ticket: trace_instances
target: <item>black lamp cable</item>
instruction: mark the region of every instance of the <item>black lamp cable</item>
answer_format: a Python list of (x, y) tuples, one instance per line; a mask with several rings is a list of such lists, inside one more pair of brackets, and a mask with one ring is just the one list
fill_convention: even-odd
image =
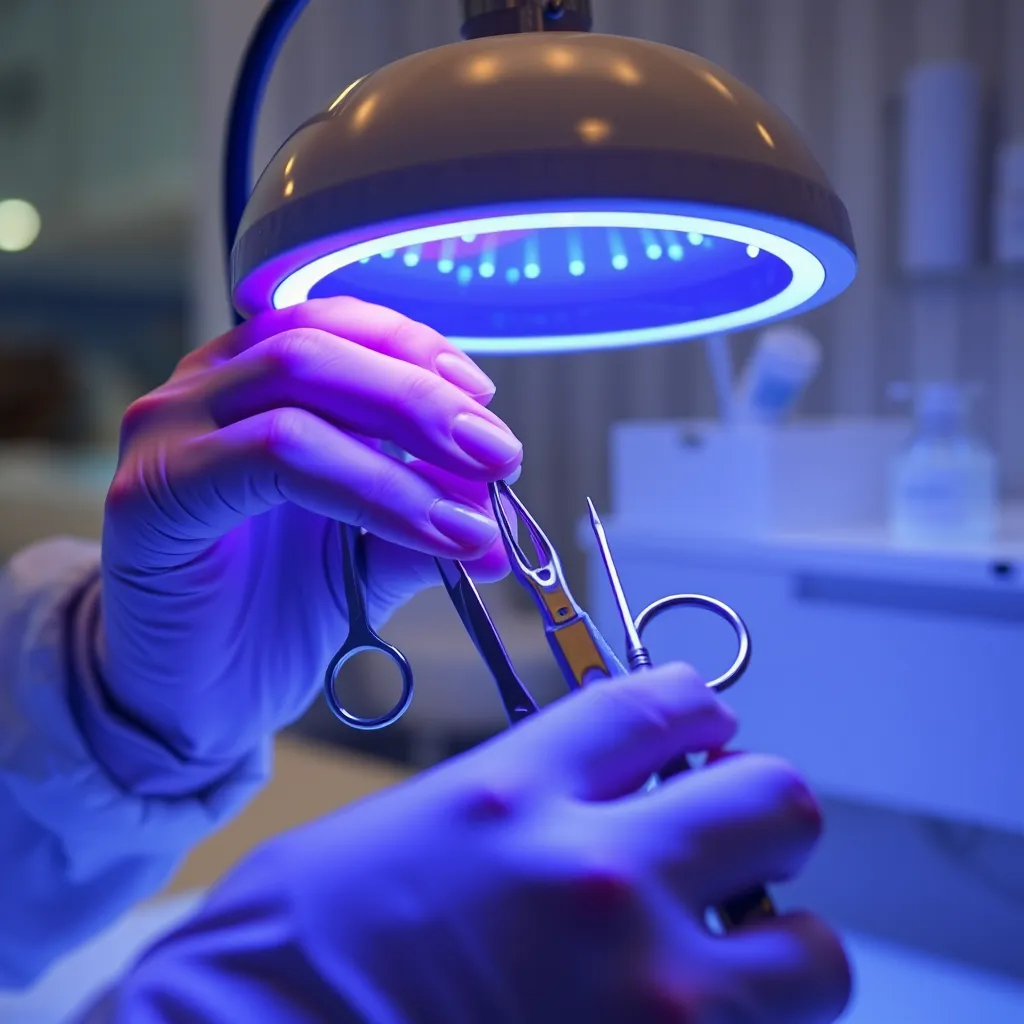
[[(288, 34), (309, 0), (272, 0), (265, 9), (250, 38), (236, 79), (229, 112), (222, 167), (222, 222), (224, 254), (228, 285), (230, 291), (232, 249), (252, 188), (252, 167), (260, 112), (267, 85), (277, 57)], [(231, 307), (236, 325), (242, 319)]]

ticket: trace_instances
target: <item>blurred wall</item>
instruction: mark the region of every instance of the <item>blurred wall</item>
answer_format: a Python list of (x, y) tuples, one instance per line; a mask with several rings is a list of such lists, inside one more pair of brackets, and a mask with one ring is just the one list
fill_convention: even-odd
[[(35, 243), (21, 252), (0, 252), (0, 373), (22, 408), (0, 398), (0, 439), (108, 446), (116, 443), (118, 421), (129, 399), (166, 379), (183, 350), (185, 245), (190, 236), (196, 181), (193, 136), (195, 50), (191, 4), (186, 0), (1, 0), (0, 5), (0, 197), (27, 200), (40, 212), (42, 229)], [(44, 365), (62, 388), (33, 385)], [(59, 425), (45, 409), (58, 403), (67, 414)]]
[[(194, 185), (191, 117), (193, 105), (193, 24), (189, 0), (4, 0), (0, 14), (0, 195), (29, 199), (39, 208), (44, 223), (38, 250), (50, 254), (72, 250), (81, 245), (106, 245), (111, 237), (129, 231), (136, 236), (158, 223), (165, 232), (169, 219), (179, 221), (191, 204)], [(2, 266), (5, 271), (17, 269), (9, 259)]]
[[(900, 276), (893, 260), (901, 81), (916, 60), (967, 55), (984, 71), (999, 134), (1024, 133), (1024, 65), (1013, 51), (1024, 39), (1024, 2), (1012, 0), (594, 0), (598, 29), (667, 41), (717, 61), (772, 99), (800, 126), (850, 208), (862, 260), (860, 279), (848, 295), (805, 319), (826, 340), (826, 363), (805, 404), (806, 413), (866, 414), (887, 412), (886, 384), (893, 380), (962, 376), (985, 385), (979, 424), (999, 450), (1007, 494), (1024, 497), (1024, 337), (1024, 274), (984, 269), (944, 281), (911, 281)], [(495, 405), (526, 442), (523, 495), (568, 551), (585, 492), (604, 498), (607, 425), (622, 417), (703, 415), (712, 411), (712, 390), (700, 345), (680, 345), (621, 353), (489, 362), (486, 367), (500, 385)], [(325, 105), (352, 79), (399, 55), (457, 38), (458, 0), (314, 0), (282, 61), (268, 101), (262, 159), (308, 114)], [(207, 337), (226, 322), (222, 283), (214, 272), (211, 209), (204, 209), (200, 294), (206, 314), (197, 324), (197, 339)], [(202, 16), (208, 27), (232, 18), (232, 45), (208, 52), (206, 70), (224, 84), (224, 67), (234, 58), (243, 20), (259, 6), (256, 0), (206, 0)], [(214, 183), (218, 97), (202, 96), (208, 135), (201, 180)], [(739, 337), (736, 349), (745, 351), (750, 338)]]

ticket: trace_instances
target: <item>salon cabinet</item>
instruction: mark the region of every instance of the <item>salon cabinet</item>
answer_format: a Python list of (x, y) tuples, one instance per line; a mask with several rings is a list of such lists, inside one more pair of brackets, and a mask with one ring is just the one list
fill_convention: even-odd
[[(634, 612), (665, 593), (703, 592), (726, 600), (747, 620), (754, 642), (750, 671), (726, 698), (741, 717), (740, 747), (780, 754), (796, 764), (825, 795), (1024, 834), (1024, 527), (1020, 510), (1007, 511), (1001, 541), (987, 547), (956, 552), (897, 550), (880, 531), (768, 536), (760, 540), (686, 536), (639, 517), (608, 516), (606, 528)], [(729, 628), (701, 612), (682, 612), (652, 625), (649, 638), (655, 661), (688, 660), (704, 675), (718, 674), (734, 656)], [(580, 538), (588, 551), (589, 609), (614, 644), (620, 634), (609, 588), (589, 531), (581, 525)]]

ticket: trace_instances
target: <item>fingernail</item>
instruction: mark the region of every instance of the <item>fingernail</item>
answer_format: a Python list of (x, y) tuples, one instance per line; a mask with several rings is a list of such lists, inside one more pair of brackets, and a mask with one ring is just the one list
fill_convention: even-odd
[(493, 519), (464, 505), (445, 499), (439, 499), (430, 507), (429, 518), (434, 527), (448, 538), (465, 547), (475, 549), (484, 547), (496, 540), (498, 533), (497, 525)]
[(435, 358), (435, 368), (442, 377), (474, 398), (483, 399), (492, 397), (496, 391), (496, 387), (489, 377), (467, 357), (451, 352), (443, 352)]
[(504, 478), (504, 483), (510, 487), (517, 483), (521, 476), (522, 472), (522, 462), (508, 477)]
[(455, 417), (452, 432), (453, 438), (460, 448), (477, 461), (494, 466), (501, 466), (519, 456), (522, 451), (522, 444), (506, 427), (499, 425), (472, 413), (462, 413)]

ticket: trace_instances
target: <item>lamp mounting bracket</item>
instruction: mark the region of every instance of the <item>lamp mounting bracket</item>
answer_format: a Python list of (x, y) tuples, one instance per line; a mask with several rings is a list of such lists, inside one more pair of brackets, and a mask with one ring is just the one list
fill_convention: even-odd
[(463, 23), (461, 33), (464, 39), (519, 33), (560, 31), (583, 32), (590, 31), (593, 21), (591, 0), (462, 0)]

